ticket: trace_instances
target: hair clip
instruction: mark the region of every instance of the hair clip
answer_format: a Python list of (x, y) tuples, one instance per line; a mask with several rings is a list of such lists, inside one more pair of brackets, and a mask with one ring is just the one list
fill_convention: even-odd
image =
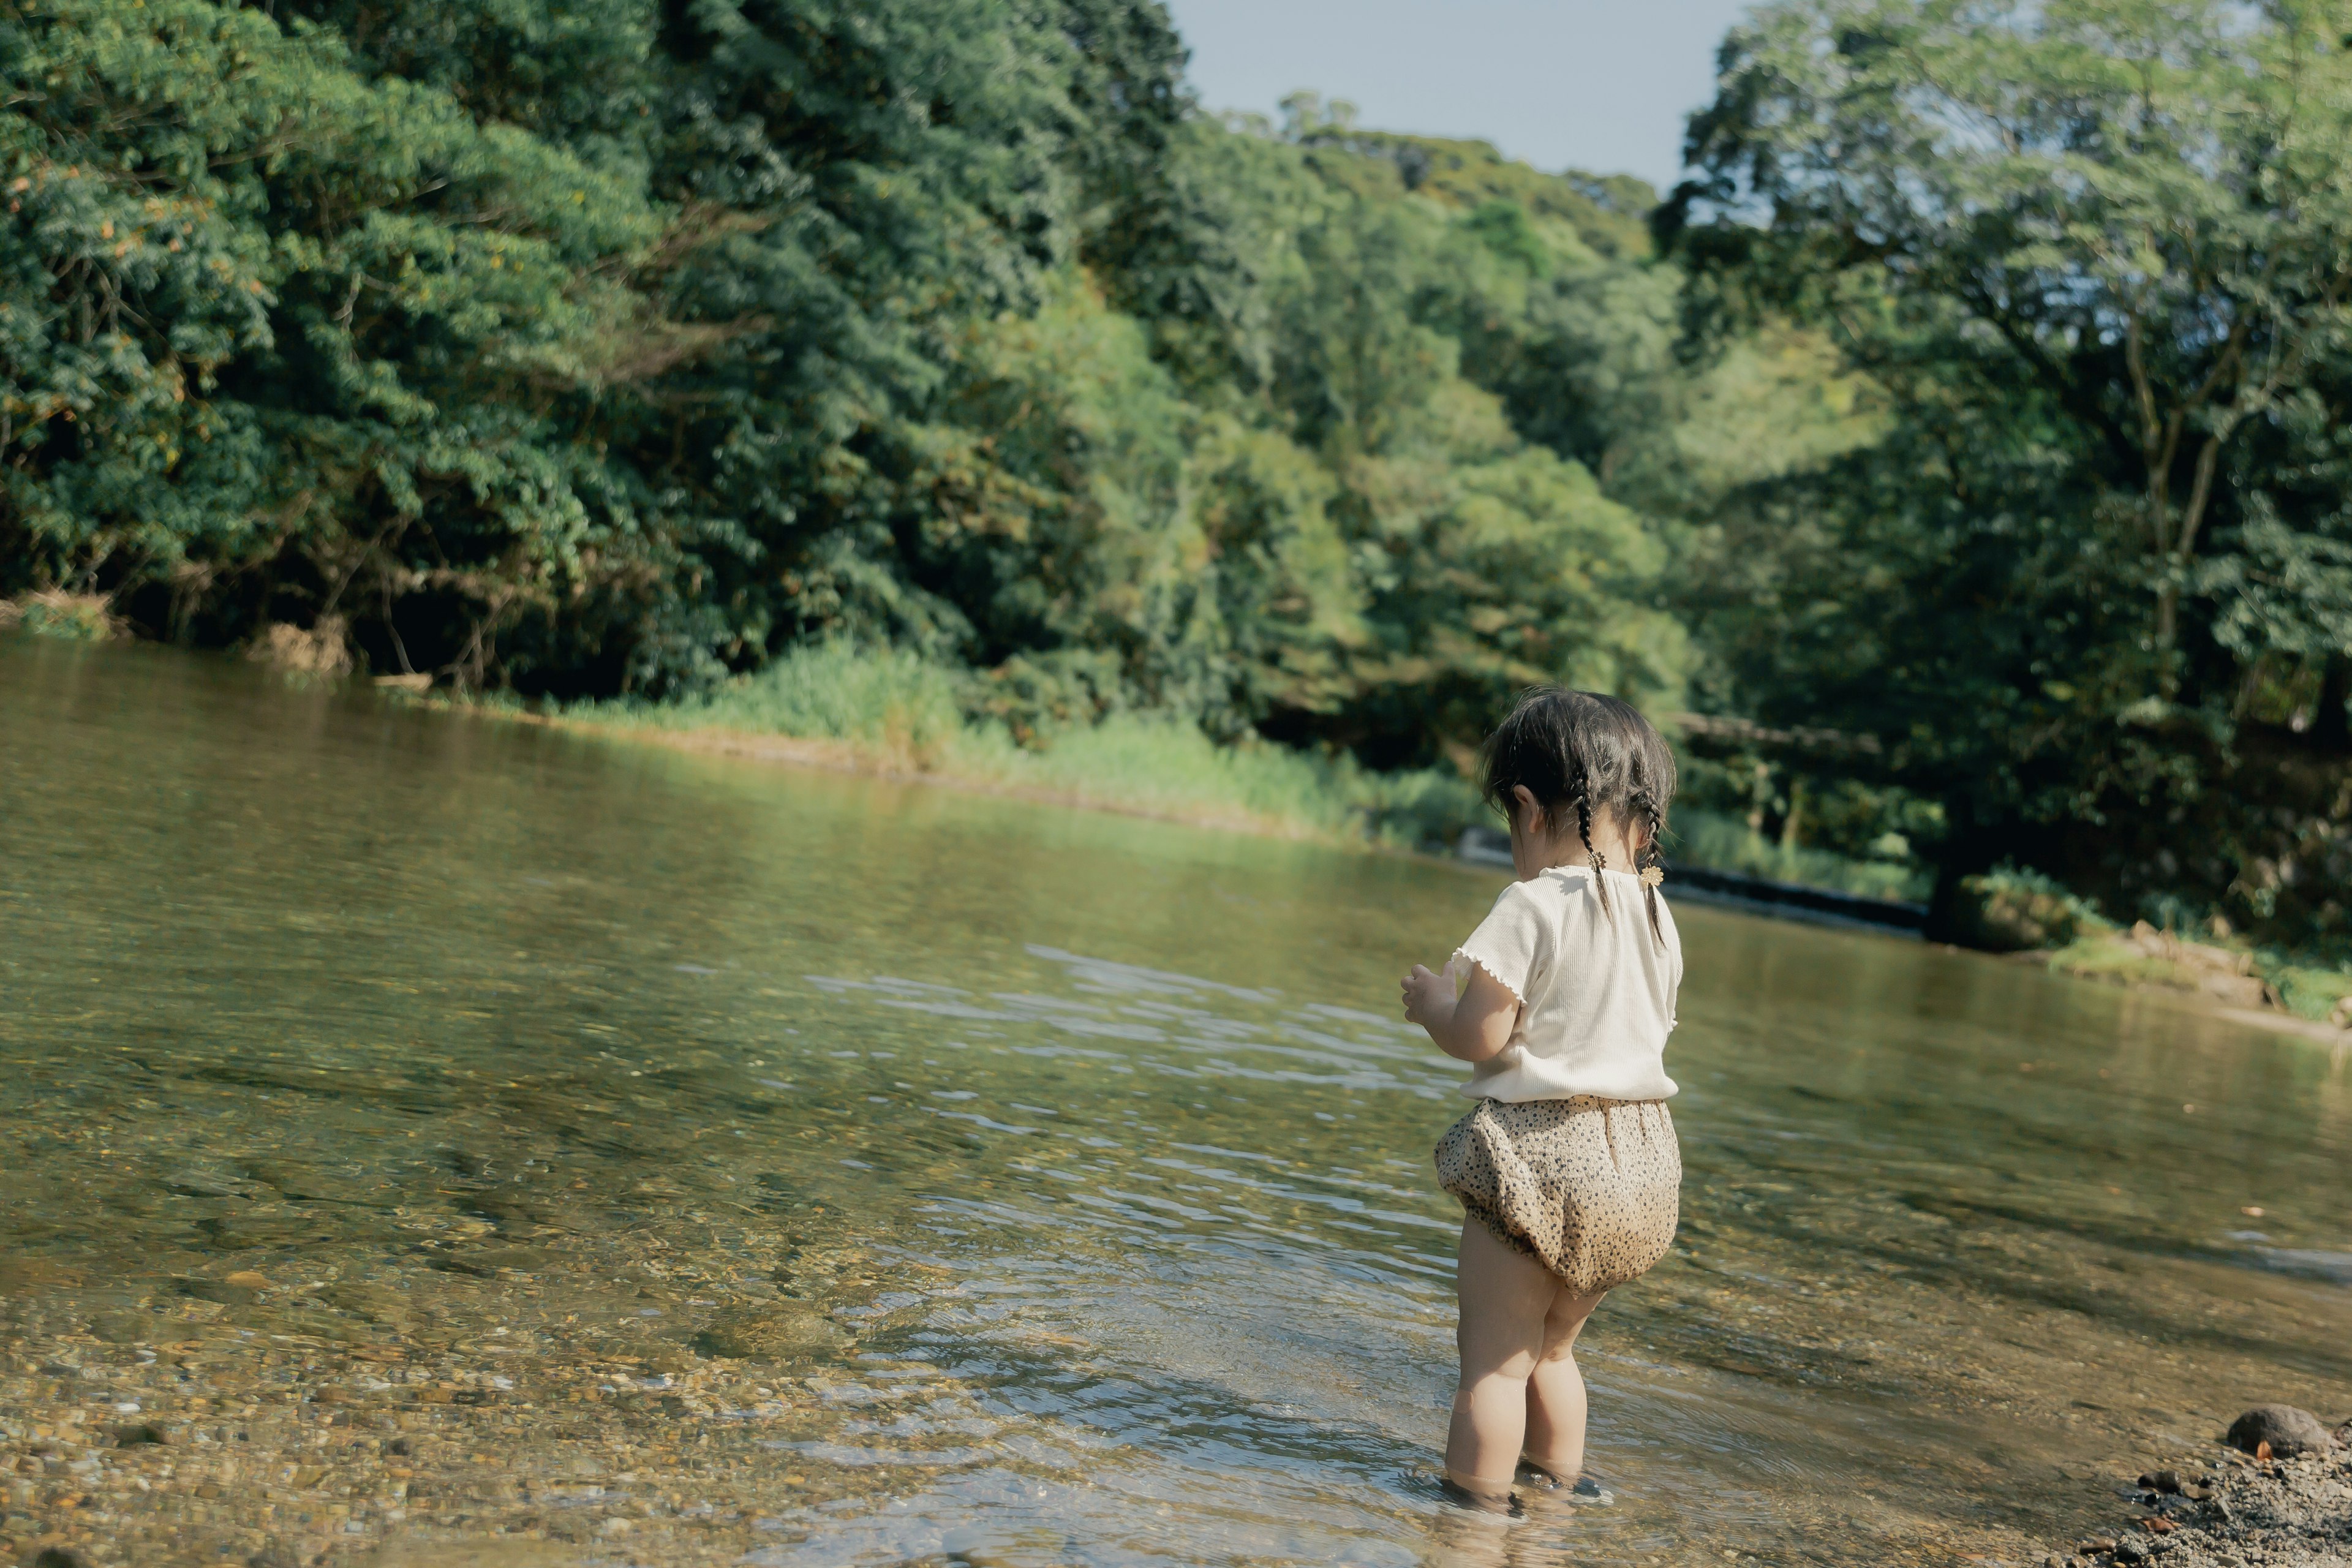
[(1640, 874), (1640, 880), (1645, 888), (1654, 889), (1660, 886), (1664, 879), (1664, 866), (1654, 864), (1643, 868)]

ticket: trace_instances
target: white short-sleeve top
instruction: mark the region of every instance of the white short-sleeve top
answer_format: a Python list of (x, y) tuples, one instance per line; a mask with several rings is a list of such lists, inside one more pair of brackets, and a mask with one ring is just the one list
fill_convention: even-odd
[(1657, 899), (1660, 935), (1652, 931), (1639, 877), (1605, 869), (1609, 907), (1603, 910), (1594, 872), (1583, 867), (1555, 867), (1504, 889), (1488, 915), (1454, 955), (1457, 982), (1467, 979), (1460, 965), (1474, 963), (1511, 991), (1522, 1005), (1507, 1046), (1495, 1057), (1475, 1065), (1464, 1092), (1476, 1098), (1517, 1101), (1588, 1096), (1623, 1100), (1660, 1100), (1678, 1092), (1663, 1066), (1664, 1047), (1674, 1026), (1683, 961), (1676, 930), (1663, 896)]

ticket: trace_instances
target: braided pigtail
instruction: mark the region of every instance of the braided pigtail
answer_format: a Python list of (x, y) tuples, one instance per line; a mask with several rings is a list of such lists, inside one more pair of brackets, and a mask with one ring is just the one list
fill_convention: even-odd
[(1580, 833), (1588, 848), (1588, 862), (1592, 873), (1596, 891), (1605, 913), (1613, 921), (1613, 910), (1610, 905), (1606, 879), (1602, 874), (1606, 867), (1605, 858), (1593, 845), (1589, 779), (1580, 779), (1575, 802)]
[(1654, 938), (1663, 944), (1664, 939), (1658, 911), (1657, 889), (1664, 879), (1664, 867), (1661, 841), (1664, 829), (1663, 817), (1654, 796), (1645, 789), (1635, 795), (1634, 804), (1643, 820), (1644, 834), (1643, 842), (1637, 858), (1646, 910)]
[(1664, 873), (1661, 842), (1677, 781), (1673, 752), (1655, 729), (1625, 701), (1601, 694), (1545, 686), (1524, 692), (1483, 747), (1481, 794), (1489, 805), (1509, 818), (1520, 789), (1533, 796), (1549, 827), (1559, 832), (1573, 819), (1585, 843), (1597, 896), (1612, 923), (1615, 916), (1608, 884), (1608, 861), (1595, 843), (1595, 823), (1624, 825), (1633, 854), (1630, 869), (1640, 876), (1654, 932), (1663, 941), (1664, 921), (1655, 889)]

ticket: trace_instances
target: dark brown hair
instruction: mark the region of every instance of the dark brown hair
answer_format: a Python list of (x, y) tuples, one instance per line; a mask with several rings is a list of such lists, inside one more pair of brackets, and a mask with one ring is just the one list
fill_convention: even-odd
[[(1661, 844), (1678, 776), (1672, 752), (1659, 732), (1632, 706), (1612, 697), (1557, 687), (1539, 687), (1524, 691), (1483, 747), (1482, 793), (1486, 801), (1509, 818), (1515, 787), (1526, 786), (1555, 832), (1571, 816), (1586, 844), (1602, 907), (1609, 910), (1604, 858), (1591, 843), (1594, 817), (1622, 819), (1637, 842), (1635, 872), (1664, 866)], [(1663, 939), (1654, 888), (1643, 888), (1653, 933)]]

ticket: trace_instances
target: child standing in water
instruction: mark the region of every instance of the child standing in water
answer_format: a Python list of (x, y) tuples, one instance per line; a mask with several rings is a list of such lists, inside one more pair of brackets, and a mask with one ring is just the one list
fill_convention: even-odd
[(1587, 1394), (1571, 1351), (1580, 1331), (1606, 1291), (1640, 1277), (1664, 1257), (1676, 1229), (1681, 1163), (1666, 1099), (1677, 1091), (1662, 1065), (1683, 968), (1677, 935), (1662, 897), (1660, 839), (1677, 778), (1672, 754), (1659, 733), (1630, 705), (1604, 696), (1551, 688), (1527, 692), (1486, 744), (1483, 793), (1509, 819), (1515, 879), (1441, 974), (1417, 964), (1402, 981), (1404, 1014), (1448, 1054), (1473, 1066), (1465, 1091), (1479, 1102), (1442, 1138), (1434, 1155), (1440, 1181), (1465, 1207), (1458, 1268), (1460, 1375), (1444, 1458), (1448, 1479), (1484, 1500), (1507, 1498), (1522, 1462), (1561, 1485), (1576, 1485), (1583, 1466)]

